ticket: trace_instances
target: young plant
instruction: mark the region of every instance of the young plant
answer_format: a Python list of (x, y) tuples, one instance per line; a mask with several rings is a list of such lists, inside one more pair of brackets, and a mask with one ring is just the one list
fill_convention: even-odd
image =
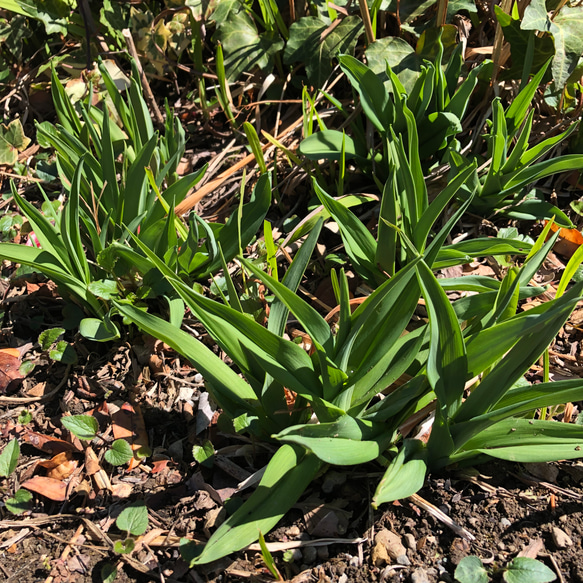
[(54, 126), (46, 122), (37, 126), (40, 143), (56, 149), (56, 162), (61, 180), (68, 189), (68, 198), (60, 212), (48, 203), (46, 216), (20, 196), (12, 184), (13, 198), (31, 226), (39, 246), (28, 247), (9, 243), (0, 243), (0, 257), (35, 268), (57, 283), (64, 296), (80, 304), (90, 316), (81, 322), (80, 333), (91, 340), (106, 341), (119, 337), (119, 331), (110, 318), (109, 302), (112, 297), (136, 298), (135, 291), (142, 297), (161, 296), (167, 300), (173, 322), (181, 322), (184, 304), (172, 296), (172, 290), (151, 273), (151, 265), (141, 252), (123, 244), (136, 238), (156, 253), (178, 276), (189, 282), (205, 277), (222, 267), (219, 246), (227, 262), (252, 240), (262, 223), (271, 201), (271, 190), (268, 176), (260, 177), (249, 203), (242, 205), (242, 217), (233, 216), (224, 224), (208, 224), (192, 213), (187, 227), (174, 213), (174, 208), (204, 174), (204, 168), (179, 179), (175, 171), (184, 151), (185, 133), (179, 121), (167, 107), (166, 132), (161, 139), (154, 130), (145, 101), (142, 97), (135, 63), (127, 92), (127, 100), (123, 99), (106, 67), (101, 63), (100, 71), (112, 109), (123, 125), (123, 131), (111, 121), (108, 106), (102, 111), (91, 105), (91, 94), (88, 103), (72, 103), (53, 71), (53, 96), (60, 123)]
[[(244, 547), (274, 526), (325, 464), (354, 465), (389, 456), (391, 461), (374, 503), (409, 495), (421, 488), (427, 469), (477, 455), (467, 446), (510, 423), (516, 423), (525, 446), (515, 454), (527, 458), (550, 456), (549, 448), (532, 448), (532, 433), (519, 417), (527, 410), (583, 396), (583, 382), (515, 390), (507, 397), (507, 392), (550, 342), (579, 299), (583, 283), (559, 299), (513, 317), (518, 297), (532, 294), (527, 285), (553, 243), (553, 239), (533, 255), (523, 268), (494, 289), (481, 280), (471, 281), (474, 289), (485, 291), (483, 301), (462, 304), (456, 312), (430, 268), (451, 225), (444, 228), (429, 247), (383, 283), (351, 314), (347, 280), (343, 272), (332, 280), (340, 308), (338, 325), (333, 330), (317, 311), (295, 294), (321, 229), (321, 220), (298, 252), (281, 283), (242, 257), (241, 264), (271, 290), (277, 299), (271, 309), (267, 329), (247, 317), (230, 293), (229, 305), (203, 297), (180, 280), (147, 249), (142, 250), (166, 278), (220, 347), (228, 354), (245, 378), (241, 378), (200, 342), (161, 319), (118, 300), (114, 304), (123, 316), (185, 355), (203, 375), (216, 402), (232, 421), (233, 428), (283, 443), (269, 463), (257, 490), (215, 533), (204, 548), (184, 547), (193, 563), (207, 563)], [(438, 412), (428, 447), (418, 440), (400, 441), (397, 429), (408, 417), (434, 401)], [(456, 425), (455, 413), (463, 411), (462, 398), (466, 383), (479, 374), (487, 386), (483, 412), (470, 411), (470, 425)], [(551, 422), (555, 455), (577, 457), (573, 444), (583, 436), (583, 429)], [(313, 355), (282, 337), (290, 311), (311, 338)], [(416, 328), (408, 326), (422, 294), (429, 309), (429, 323)], [(515, 455), (502, 444), (492, 455)], [(288, 408), (285, 390), (295, 392), (295, 402)], [(402, 377), (409, 380), (399, 387), (392, 385)], [(467, 339), (461, 331), (467, 324)], [(511, 437), (513, 447), (518, 447), (515, 437)], [(547, 445), (543, 437), (534, 440)]]
[(142, 501), (138, 501), (127, 506), (119, 515), (116, 520), (116, 525), (119, 530), (126, 532), (126, 539), (115, 541), (114, 548), (114, 552), (122, 554), (129, 554), (135, 549), (135, 537), (142, 535), (148, 529), (148, 514), (146, 504)]
[[(9, 477), (16, 469), (20, 454), (20, 448), (17, 439), (12, 439), (4, 448), (0, 454), (0, 477)], [(20, 514), (29, 509), (29, 503), (32, 498), (32, 494), (24, 489), (20, 489), (15, 492), (14, 496), (5, 500), (5, 505), (8, 510), (14, 514)]]
[[(547, 583), (555, 580), (556, 576), (554, 572), (540, 561), (526, 557), (517, 557), (504, 568), (493, 569), (493, 574), (501, 573), (505, 583)], [(465, 557), (461, 560), (456, 568), (454, 575), (456, 581), (460, 583), (488, 583), (489, 579), (488, 572), (478, 557), (473, 555)]]

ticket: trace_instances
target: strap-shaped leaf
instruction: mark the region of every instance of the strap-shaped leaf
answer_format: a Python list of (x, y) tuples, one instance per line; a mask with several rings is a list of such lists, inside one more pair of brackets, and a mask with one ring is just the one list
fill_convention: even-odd
[(218, 404), (225, 410), (230, 417), (234, 418), (245, 413), (257, 415), (261, 413), (258, 399), (250, 385), (246, 382), (200, 341), (166, 321), (160, 318), (128, 304), (114, 301), (115, 308), (125, 317), (136, 324), (143, 331), (163, 341), (183, 355), (200, 371), (204, 378), (209, 384), (209, 391)]
[(416, 267), (417, 273), (429, 315), (430, 338), (429, 351), (429, 357), (427, 365), (427, 375), (430, 383), (437, 396), (439, 403), (447, 408), (447, 414), (452, 415), (460, 404), (466, 380), (467, 370), (467, 358), (464, 339), (455, 313), (447, 296), (432, 272), (424, 262), (419, 262)]
[(78, 278), (88, 284), (91, 282), (91, 274), (89, 264), (87, 260), (81, 239), (79, 220), (79, 205), (81, 177), (83, 173), (84, 159), (82, 158), (75, 171), (69, 194), (69, 198), (61, 215), (61, 233), (69, 258)]
[[(271, 203), (271, 183), (269, 174), (263, 174), (259, 179), (254, 188), (249, 202), (243, 205), (240, 225), (236, 213), (232, 214), (228, 221), (221, 229), (218, 239), (226, 261), (230, 261), (234, 256), (238, 254), (240, 249), (244, 249), (256, 235), (262, 224)], [(195, 275), (199, 278), (204, 278), (220, 269), (220, 259), (217, 254), (210, 262), (204, 266), (203, 270)]]
[(423, 487), (427, 468), (425, 458), (426, 450), (423, 443), (418, 440), (405, 439), (403, 443), (401, 450), (389, 465), (373, 496), (372, 506), (377, 509), (380, 504), (405, 498), (414, 494)]
[[(461, 406), (455, 421), (466, 421), (490, 411), (541, 354), (558, 332), (579, 300), (583, 291), (583, 283), (578, 283), (567, 294), (547, 305), (538, 306), (532, 310), (477, 334), (468, 340), (468, 355), (470, 374), (474, 376), (482, 372), (496, 361), (491, 359), (497, 354), (499, 359), (509, 348), (510, 350), (503, 360), (486, 376)], [(477, 351), (487, 356), (473, 358)], [(477, 361), (482, 366), (487, 363), (483, 368), (475, 368)]]
[(313, 452), (318, 458), (324, 462), (336, 465), (354, 465), (371, 461), (377, 458), (388, 445), (392, 437), (392, 432), (388, 431), (384, 424), (375, 424), (358, 420), (348, 415), (344, 415), (331, 423), (309, 424), (287, 428), (272, 437), (278, 440), (284, 442), (297, 444)]
[(420, 296), (420, 289), (415, 277), (416, 259), (375, 290), (357, 309), (352, 315), (352, 325), (351, 330), (342, 346), (339, 346), (335, 361), (344, 370), (365, 371), (371, 369), (381, 359), (399, 337), (409, 322)]
[(486, 429), (464, 444), (463, 448), (442, 463), (445, 465), (483, 454), (500, 459), (525, 463), (555, 461), (565, 459), (575, 459), (583, 457), (583, 426), (567, 423), (527, 419), (505, 419)]
[(340, 66), (354, 88), (358, 91), (360, 98), (362, 107), (365, 114), (382, 136), (388, 131), (390, 125), (394, 119), (393, 105), (391, 101), (388, 93), (385, 89), (382, 81), (377, 77), (373, 71), (361, 62), (349, 55), (341, 55), (339, 58)]
[(534, 411), (539, 408), (550, 407), (569, 402), (577, 402), (583, 399), (583, 381), (578, 379), (563, 381), (543, 383), (523, 386), (511, 389), (496, 405), (494, 409), (489, 412), (462, 423), (456, 423), (452, 428), (452, 434), (456, 443), (463, 444), (473, 436), (497, 422), (510, 417), (520, 417), (526, 413)]
[(331, 357), (333, 352), (333, 337), (330, 328), (330, 326), (312, 306), (300, 298), (283, 284), (279, 282), (264, 272), (252, 263), (243, 258), (239, 258), (242, 264), (271, 290), (282, 303), (291, 311), (311, 337), (314, 340), (322, 346), (326, 354)]
[(531, 105), (533, 98), (552, 59), (546, 60), (546, 62), (528, 84), (524, 88), (513, 101), (506, 111), (505, 116), (508, 129), (508, 134), (509, 138), (513, 138), (522, 124), (526, 116), (528, 109)]
[(314, 455), (306, 452), (300, 448), (285, 444), (274, 455), (268, 465), (257, 489), (245, 503), (221, 525), (208, 541), (201, 554), (191, 562), (191, 566), (198, 564), (206, 564), (240, 550), (257, 540), (260, 532), (269, 532), (296, 502), (322, 466), (322, 462)]
[(381, 276), (375, 262), (376, 243), (372, 235), (355, 215), (323, 190), (313, 178), (314, 190), (321, 203), (337, 223), (347, 252), (351, 259), (354, 267), (363, 277), (369, 281), (375, 282), (380, 280)]
[(33, 267), (47, 276), (69, 293), (78, 298), (85, 307), (96, 315), (102, 316), (104, 312), (103, 306), (95, 296), (89, 292), (85, 283), (73, 275), (63, 266), (62, 262), (53, 255), (45, 250), (14, 243), (0, 243), (0, 258)]
[(248, 317), (229, 307), (204, 297), (193, 290), (183, 282), (149, 249), (134, 237), (135, 241), (154, 266), (158, 268), (213, 337), (214, 339), (245, 372), (250, 381), (255, 381), (262, 384), (266, 372), (285, 386), (310, 399), (321, 395), (321, 383), (310, 358), (299, 346), (272, 333)]

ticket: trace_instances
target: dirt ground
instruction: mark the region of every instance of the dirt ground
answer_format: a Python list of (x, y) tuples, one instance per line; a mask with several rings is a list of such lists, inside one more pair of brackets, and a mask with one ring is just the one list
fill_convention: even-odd
[[(266, 464), (274, 448), (222, 433), (217, 413), (205, 400), (199, 376), (175, 354), (152, 348), (150, 340), (134, 336), (132, 349), (125, 342), (102, 354), (103, 346), (91, 345), (78, 338), (74, 343), (80, 356), (79, 364), (69, 369), (58, 363), (45, 363), (32, 347), (28, 355), (39, 363), (17, 395), (28, 394), (44, 382), (46, 392), (61, 383), (59, 394), (46, 402), (12, 403), (19, 396), (3, 396), (0, 400), (1, 447), (15, 434), (23, 441), (18, 469), (5, 483), (4, 499), (31, 477), (48, 472), (42, 464), (53, 455), (59, 439), (67, 440), (58, 422), (65, 409), (78, 414), (99, 409), (103, 439), (111, 439), (111, 418), (115, 409), (130, 401), (143, 420), (153, 456), (131, 471), (120, 467), (108, 473), (109, 488), (100, 488), (95, 475), (89, 476), (83, 450), (72, 448), (74, 470), (69, 482), (75, 486), (64, 501), (54, 501), (36, 493), (28, 510), (18, 517), (0, 507), (0, 579), (9, 583), (102, 582), (102, 568), (117, 567), (117, 581), (206, 582), (273, 581), (257, 547), (218, 562), (191, 570), (180, 557), (179, 543), (181, 536), (204, 541), (233, 508), (233, 499), (248, 496), (248, 490), (237, 493), (241, 482)], [(579, 462), (521, 465), (491, 460), (475, 468), (453, 469), (431, 476), (417, 496), (373, 511), (369, 503), (382, 473), (375, 464), (353, 468), (332, 468), (316, 479), (278, 527), (265, 536), (283, 579), (296, 582), (324, 582), (407, 581), (413, 583), (452, 581), (455, 567), (466, 554), (479, 556), (495, 581), (500, 579), (500, 570), (518, 555), (539, 559), (555, 572), (560, 583), (583, 581), (581, 546), (583, 530), (583, 464)], [(129, 556), (113, 552), (114, 542), (124, 538), (115, 525), (115, 518), (129, 502), (143, 498), (148, 506), (149, 530), (136, 540), (136, 548)], [(193, 444), (202, 444), (208, 438), (217, 452), (212, 468), (194, 463), (191, 452)], [(26, 407), (33, 419), (23, 426), (16, 419)], [(91, 445), (101, 459), (104, 449), (96, 439)]]

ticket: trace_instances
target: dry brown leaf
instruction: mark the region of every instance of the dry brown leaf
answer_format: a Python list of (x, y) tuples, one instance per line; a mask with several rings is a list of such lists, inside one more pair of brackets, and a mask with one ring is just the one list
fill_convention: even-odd
[(143, 458), (149, 456), (150, 452), (147, 433), (140, 407), (137, 404), (133, 406), (129, 403), (124, 403), (120, 409), (112, 415), (112, 426), (115, 439), (126, 439), (134, 452), (134, 457), (130, 462), (128, 468), (130, 470), (135, 468), (142, 462)]
[(21, 363), (19, 350), (12, 348), (0, 349), (0, 393), (5, 393), (10, 385), (23, 378), (23, 376), (20, 372), (19, 368)]
[(53, 478), (61, 481), (68, 478), (74, 472), (78, 465), (78, 462), (73, 457), (73, 453), (70, 451), (65, 451), (56, 455), (49, 460), (45, 460), (38, 463), (39, 466), (47, 469), (47, 477)]
[(71, 451), (76, 449), (72, 443), (53, 437), (28, 430), (23, 436), (25, 442), (30, 444), (40, 450), (53, 455), (65, 451)]
[(85, 452), (85, 466), (88, 474), (91, 475), (98, 490), (110, 490), (111, 492), (112, 486), (107, 473), (102, 469), (97, 456), (91, 447), (88, 447)]
[[(553, 247), (554, 251), (565, 257), (570, 258), (583, 243), (583, 236), (578, 229), (572, 229), (560, 228), (556, 223), (552, 223), (551, 227), (551, 231), (555, 232), (559, 230), (559, 237)], [(549, 222), (545, 221), (545, 225)]]
[(35, 476), (22, 484), (22, 487), (52, 500), (57, 501), (64, 501), (67, 499), (68, 491), (68, 485), (61, 481), (56, 479), (42, 476)]

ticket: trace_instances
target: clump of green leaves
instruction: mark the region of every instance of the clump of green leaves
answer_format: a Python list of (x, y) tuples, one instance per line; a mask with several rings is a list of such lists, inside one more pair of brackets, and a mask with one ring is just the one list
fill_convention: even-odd
[[(12, 439), (4, 448), (0, 455), (0, 477), (9, 477), (15, 471), (18, 464), (18, 460), (20, 455), (20, 448), (17, 439)], [(32, 495), (28, 490), (20, 489), (15, 492), (14, 496), (5, 500), (5, 504), (7, 509), (14, 514), (21, 514), (29, 509), (29, 504), (32, 499)]]
[[(505, 583), (547, 583), (556, 580), (556, 576), (554, 572), (540, 561), (526, 557), (518, 557), (513, 560), (504, 568), (494, 569), (494, 573), (501, 574)], [(488, 571), (484, 567), (481, 560), (476, 556), (467, 556), (462, 559), (456, 568), (454, 575), (456, 581), (460, 583), (489, 583)]]
[[(249, 203), (242, 205), (241, 215), (232, 215), (226, 224), (209, 224), (193, 214), (186, 225), (174, 212), (174, 208), (203, 176), (205, 168), (179, 178), (176, 171), (185, 147), (185, 132), (179, 121), (167, 107), (164, 135), (160, 136), (155, 130), (142, 94), (137, 70), (134, 63), (124, 100), (107, 67), (102, 62), (99, 68), (107, 105), (103, 111), (92, 105), (92, 91), (86, 99), (73, 103), (64, 90), (53, 68), (51, 86), (59, 123), (54, 125), (44, 121), (37, 129), (40, 145), (56, 151), (56, 164), (61, 181), (68, 189), (68, 197), (62, 209), (52, 204), (45, 192), (41, 189), (45, 204), (42, 213), (21, 196), (12, 183), (12, 196), (31, 227), (38, 245), (28, 246), (0, 242), (0, 257), (35, 268), (56, 282), (63, 294), (81, 305), (90, 317), (81, 320), (80, 331), (83, 336), (98, 341), (108, 341), (119, 337), (119, 330), (113, 321), (109, 303), (114, 297), (138, 301), (151, 297), (165, 297), (173, 322), (182, 320), (184, 306), (158, 276), (133, 241), (138, 239), (157, 254), (174, 273), (188, 281), (208, 276), (222, 267), (222, 256), (228, 261), (252, 240), (263, 221), (271, 200), (269, 177), (265, 176), (256, 185)], [(110, 120), (110, 113), (120, 120), (123, 130)]]
[(119, 530), (126, 532), (126, 540), (122, 540), (116, 541), (114, 545), (114, 552), (122, 554), (128, 554), (132, 552), (135, 546), (135, 540), (131, 537), (141, 535), (148, 529), (148, 515), (147, 508), (144, 501), (137, 501), (124, 508), (116, 519), (116, 525)]
[[(402, 243), (411, 255), (409, 262), (383, 283), (352, 313), (350, 309), (347, 278), (342, 271), (331, 279), (340, 309), (338, 324), (333, 330), (317, 311), (295, 294), (319, 235), (320, 221), (303, 244), (281, 282), (241, 257), (242, 265), (271, 290), (275, 297), (266, 329), (244, 315), (235, 293), (229, 293), (228, 305), (206, 298), (182, 282), (147, 249), (142, 250), (164, 275), (196, 317), (244, 375), (243, 380), (201, 343), (169, 323), (120, 301), (114, 303), (122, 315), (185, 355), (203, 375), (215, 400), (232, 420), (233, 428), (283, 443), (268, 465), (257, 491), (216, 531), (203, 550), (184, 548), (195, 563), (205, 563), (238, 550), (271, 528), (295, 501), (324, 464), (353, 465), (377, 459), (387, 467), (373, 499), (375, 505), (411, 495), (423, 485), (427, 470), (487, 455), (503, 459), (535, 461), (581, 457), (582, 427), (523, 417), (538, 408), (583, 398), (583, 383), (579, 380), (523, 386), (522, 377), (553, 339), (581, 297), (583, 284), (577, 284), (561, 297), (523, 313), (517, 313), (518, 299), (541, 291), (528, 286), (557, 237), (537, 241), (521, 269), (513, 268), (501, 283), (488, 278), (437, 280), (431, 268), (453, 223), (446, 225), (424, 251), (416, 250), (399, 231)], [(428, 443), (399, 437), (398, 428), (410, 415), (435, 402), (433, 429)], [(313, 342), (314, 352), (311, 356), (294, 343), (282, 338), (289, 312), (300, 323)], [(420, 297), (428, 309), (428, 324), (408, 328)], [(481, 293), (451, 304), (444, 290), (470, 288)], [(287, 408), (284, 387), (298, 394), (292, 409)], [(410, 380), (400, 386), (386, 390), (405, 373)], [(464, 391), (471, 380), (471, 395), (463, 401)]]

